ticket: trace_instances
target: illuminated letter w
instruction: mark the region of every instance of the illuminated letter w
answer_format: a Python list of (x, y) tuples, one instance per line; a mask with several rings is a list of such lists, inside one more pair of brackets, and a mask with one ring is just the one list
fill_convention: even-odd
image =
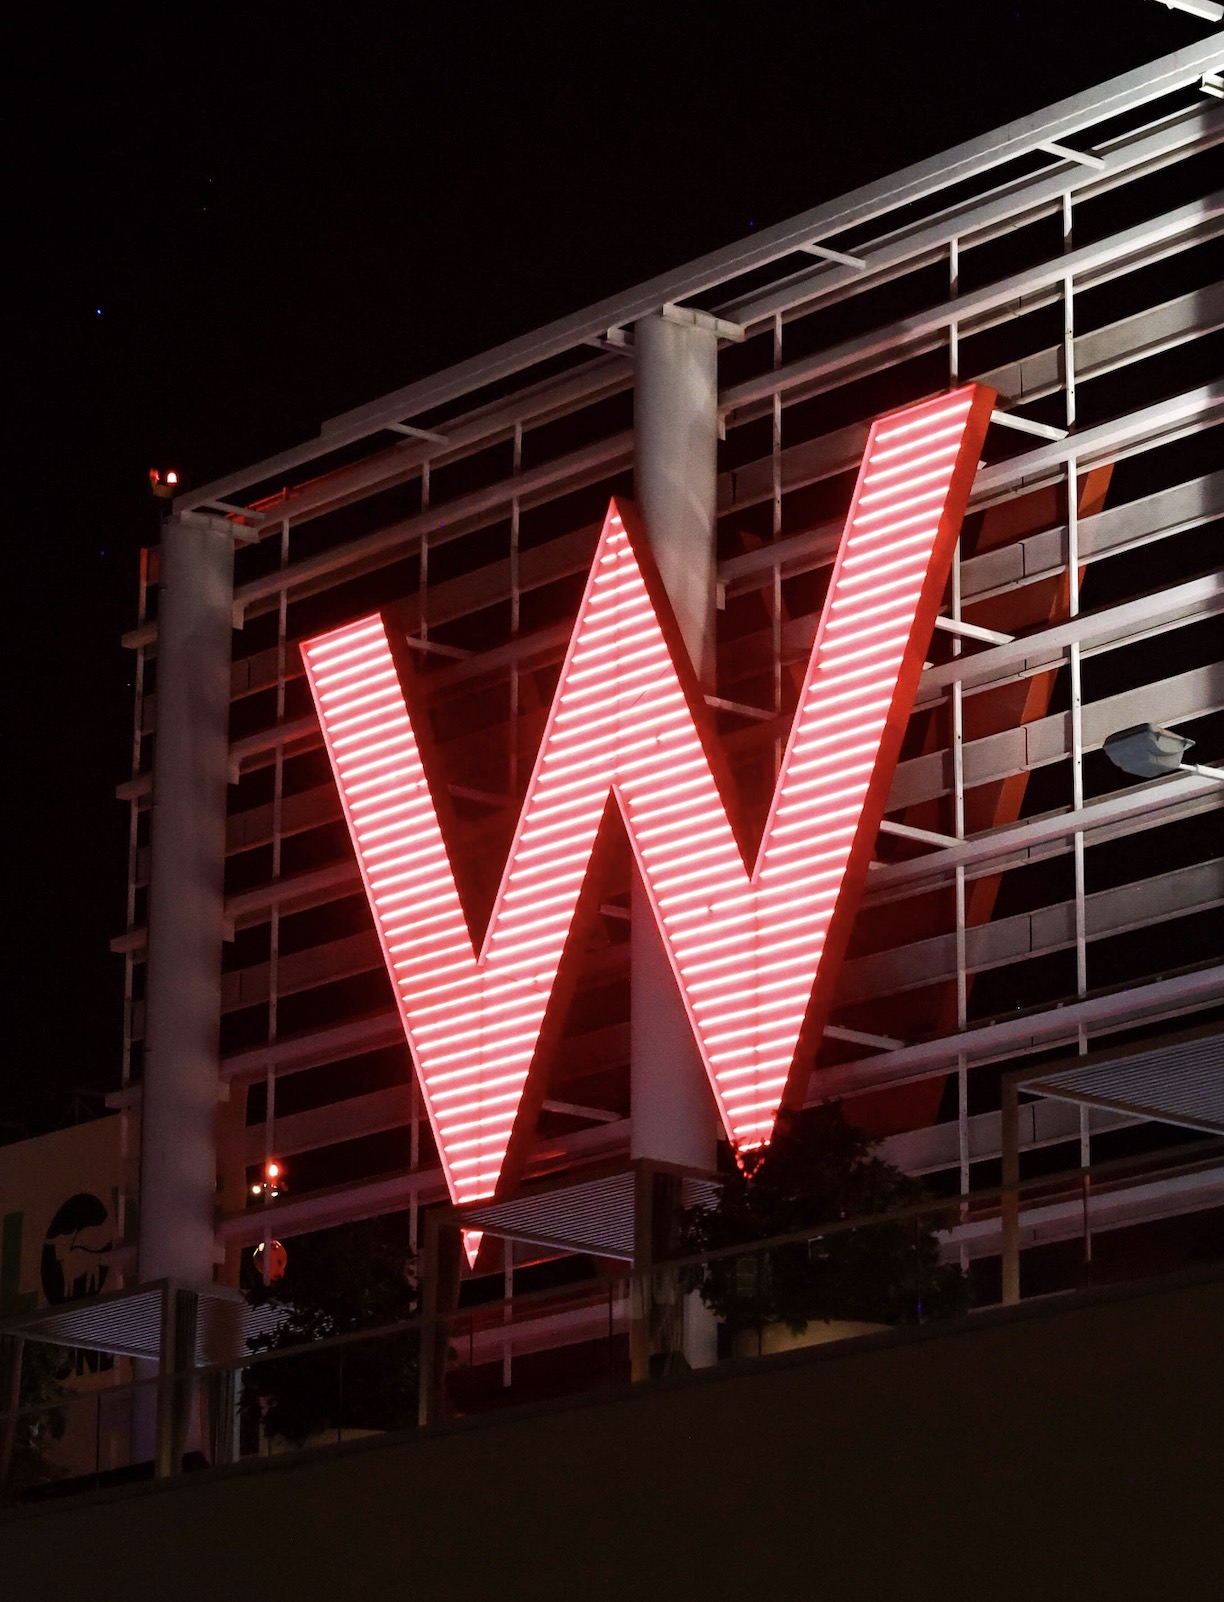
[(874, 842), (990, 415), (992, 392), (973, 386), (882, 418), (872, 427), (759, 851), (750, 869), (737, 844), (699, 732), (705, 713), (658, 582), (614, 502), (609, 508), (484, 942), (474, 951), (411, 720), (380, 617), (369, 617), (303, 646), (306, 670), (452, 1198), (459, 1203), (490, 1195), (497, 1185), (609, 792), (623, 818), (728, 1136), (740, 1148), (768, 1141), (781, 1101), (801, 1099), (810, 1062), (799, 1041), (823, 1019)]

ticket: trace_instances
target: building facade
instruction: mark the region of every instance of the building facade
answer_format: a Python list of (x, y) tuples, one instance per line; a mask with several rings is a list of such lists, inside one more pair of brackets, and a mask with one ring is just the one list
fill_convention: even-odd
[[(178, 496), (141, 574), (133, 773), (121, 789), (131, 813), (122, 1115), (126, 1131), (129, 1281), (239, 1282), (244, 1252), (345, 1221), (402, 1212), (411, 1240), (447, 1186), (302, 663), (301, 645), (368, 615), (381, 617), (409, 690), (468, 924), (478, 945), (496, 896), (610, 498), (637, 506), (725, 762), (724, 801), (752, 850), (765, 824), (869, 428), (875, 418), (977, 382), (998, 396), (831, 1006), (804, 1059), (806, 1105), (836, 1100), (904, 1167), (954, 1195), (999, 1184), (1005, 1153), (1004, 1075), (1056, 1066), (1065, 1077), (1025, 1107), (1016, 1138), (1023, 1165), (1072, 1170), (1219, 1131), (1224, 976), (1224, 787), (1209, 766), (1223, 755), (1220, 194), (1211, 187), (1223, 126), (1218, 38), (1058, 105), (330, 421), (314, 441)], [(538, 1064), (531, 1130), (518, 1132), (517, 1186), (642, 1156), (712, 1171), (719, 1139), (712, 1103), (626, 847), (611, 825), (592, 913), (569, 944), (572, 985)], [(1029, 1221), (1035, 1246), (1220, 1207), (1219, 1166), (1130, 1198)], [(1146, 723), (1176, 730), (1208, 767), (1142, 779), (1120, 773), (1102, 749), (1111, 734)], [(999, 1254), (998, 1232), (949, 1242), (964, 1258)], [(252, 1197), (270, 1159), (282, 1168), (282, 1194)], [(1159, 1098), (1171, 1075), (1190, 1086), (1178, 1107)]]

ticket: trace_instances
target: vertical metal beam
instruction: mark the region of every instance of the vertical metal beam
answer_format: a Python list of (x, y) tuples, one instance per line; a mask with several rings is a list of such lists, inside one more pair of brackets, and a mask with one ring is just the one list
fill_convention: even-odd
[(648, 1161), (635, 1161), (634, 1166), (634, 1256), (630, 1295), (630, 1365), (632, 1382), (641, 1382), (650, 1378), (651, 1331), (653, 1308), (654, 1168)]
[[(511, 516), (509, 562), (510, 596), (510, 634), (513, 641), (519, 637), (521, 617), (520, 559), (520, 499), (516, 492), (511, 498)], [(519, 663), (516, 655), (510, 666), (510, 692), (508, 748), (508, 792), (512, 797), (518, 794), (521, 694)], [(513, 439), (512, 476), (517, 479), (522, 469), (522, 423), (515, 421)]]
[(1018, 1088), (1014, 1078), (1005, 1075), (1002, 1082), (1001, 1128), (1003, 1193), (1002, 1200), (1002, 1301), (1004, 1305), (1015, 1305), (1020, 1299), (1019, 1166), (1019, 1114)]
[(446, 1414), (446, 1371), (452, 1316), (457, 1303), (461, 1268), (461, 1232), (450, 1216), (435, 1209), (426, 1214), (421, 1282), (422, 1294), (422, 1321), (419, 1366), (419, 1392), (418, 1419), (421, 1426), (439, 1422)]
[[(422, 641), (428, 640), (428, 572), (429, 540), (426, 532), (421, 535), (419, 555), (418, 591), (419, 599), (417, 632)], [(411, 1107), (410, 1166), (415, 1173), (420, 1161), (421, 1092), (415, 1064), (409, 1055), (409, 1070), (411, 1082)], [(414, 1251), (420, 1250), (420, 1225), (418, 1191), (414, 1186), (411, 1196), (409, 1211), (409, 1228), (410, 1242)], [(430, 502), (430, 462), (427, 457), (421, 465), (421, 509), (426, 511)], [(425, 1276), (430, 1272), (427, 1254), (423, 1254), (421, 1272), (425, 1295), (430, 1295), (429, 1283)], [(424, 1383), (422, 1378), (421, 1409), (426, 1407)], [(421, 1358), (421, 1374), (425, 1369), (425, 1350), (423, 1344)], [(428, 1247), (428, 1222), (425, 1246)], [(422, 1411), (421, 1423), (426, 1422)]]
[(514, 1267), (513, 1263), (514, 1241), (506, 1238), (503, 1243), (503, 1323), (507, 1328), (502, 1350), (502, 1387), (507, 1388), (511, 1387), (513, 1372), (513, 1299)]
[[(949, 386), (955, 388), (959, 382), (959, 322), (954, 318), (949, 325)], [(949, 299), (954, 302), (959, 294), (959, 239), (954, 236), (949, 242)]]
[(21, 1404), (22, 1372), (24, 1341), (19, 1335), (0, 1336), (0, 1414), (6, 1415), (0, 1428), (0, 1498), (7, 1488), (15, 1447), (18, 1426), (17, 1411)]
[[(957, 863), (955, 874), (956, 982), (957, 1028), (962, 1034), (967, 1027), (968, 977), (967, 940), (967, 890), (964, 864)], [(963, 684), (958, 678), (952, 685), (953, 828), (955, 839), (962, 840), (965, 834), (964, 733), (964, 707)], [(970, 1189), (970, 1166), (967, 1058), (960, 1052), (957, 1062), (957, 1088), (959, 1183), (962, 1196), (967, 1196)], [(954, 621), (961, 621), (962, 598), (961, 543), (958, 539), (953, 558), (951, 585), (951, 614)], [(954, 634), (950, 651), (955, 658), (962, 653), (962, 640)], [(968, 1269), (967, 1252), (961, 1247), (961, 1268)], [(953, 275), (958, 270), (955, 252), (952, 259)], [(955, 378), (955, 349), (953, 345), (953, 382)], [(962, 1221), (968, 1212), (962, 1207)]]
[[(420, 1166), (421, 1099), (419, 1082), (410, 1058), (409, 1066), (410, 1078), (410, 1169), (414, 1174)], [(411, 1192), (409, 1204), (409, 1241), (414, 1254), (419, 1250), (419, 1189), (414, 1186)]]
[[(280, 908), (279, 900), (274, 900), (269, 921), (268, 998), (267, 1038), (270, 1045), (278, 1036)], [(284, 743), (278, 740), (274, 754), (272, 813), (272, 852), (271, 877), (274, 883), (279, 880), (282, 866)], [(286, 701), (287, 629), (288, 589), (281, 588), (278, 599), (278, 629), (276, 655), (276, 721), (278, 727), (284, 722)], [(264, 1181), (266, 1185), (268, 1164), (275, 1154), (276, 1078), (275, 1062), (269, 1062), (265, 1083), (264, 1154)], [(266, 1217), (263, 1238), (262, 1276), (266, 1285), (272, 1281), (271, 1221)], [(279, 557), (282, 571), (288, 564), (290, 524), (286, 517), (282, 520)]]
[[(1070, 272), (1063, 279), (1063, 368), (1066, 428), (1073, 431), (1077, 418), (1077, 376), (1076, 369), (1074, 279)], [(1075, 911), (1076, 995), (1081, 998), (1087, 995), (1085, 838), (1081, 830), (1073, 838)], [(1083, 806), (1083, 712), (1081, 650), (1079, 642), (1072, 642), (1069, 652), (1073, 761), (1073, 804), (1078, 812)], [(1076, 459), (1072, 456), (1067, 463), (1068, 533), (1068, 616), (1075, 618), (1080, 612), (1079, 491)], [(1068, 252), (1074, 247), (1074, 198), (1070, 191), (1063, 194), (1062, 209), (1064, 250)], [(1087, 1108), (1080, 1107), (1080, 1165), (1086, 1171), (1091, 1163), (1090, 1130)], [(1077, 1031), (1078, 1050), (1082, 1055), (1088, 1051), (1087, 1031), (1081, 1026)], [(1085, 1205), (1085, 1258), (1091, 1259), (1091, 1239)]]
[(233, 580), (232, 527), (226, 520), (190, 514), (167, 522), (161, 544), (157, 731), (153, 765), (152, 840), (138, 1262), (142, 1281), (171, 1277), (199, 1286), (212, 1283), (217, 1172), (217, 1117), (222, 946), (224, 937), (224, 874)]
[[(129, 1195), (139, 1124), (126, 1097), (119, 1116), (121, 1179), (118, 1191), (117, 1214), (118, 1239), (127, 1242), (129, 1234), (129, 1202), (135, 1199)], [(133, 1021), (135, 986), (136, 954), (129, 949), (124, 958), (123, 1040), (121, 1073), (123, 1088), (127, 1088), (132, 1081)], [(144, 702), (147, 655), (143, 644), (137, 648), (134, 672), (133, 736), (131, 750), (131, 774), (134, 779), (142, 768)], [(128, 873), (125, 928), (130, 931), (136, 927), (137, 883), (140, 853), (139, 840), (140, 800), (133, 796), (129, 808)], [(142, 547), (140, 558), (137, 621), (142, 626), (147, 620), (149, 551)]]
[[(782, 663), (783, 598), (780, 563), (772, 567), (771, 603), (770, 607), (773, 708), (776, 716), (781, 717), (783, 668)], [(780, 538), (782, 527), (782, 484), (781, 459), (783, 428), (782, 392), (774, 390), (772, 401), (771, 454), (772, 498), (772, 535), (775, 542)], [(781, 367), (783, 358), (783, 320), (781, 314), (776, 314), (773, 321), (772, 362), (775, 371)], [(779, 734), (774, 740), (774, 777), (780, 772), (784, 744)]]
[(193, 1375), (198, 1317), (198, 1294), (168, 1282), (162, 1286), (162, 1299), (154, 1467), (155, 1478), (169, 1478), (179, 1473), (192, 1424)]

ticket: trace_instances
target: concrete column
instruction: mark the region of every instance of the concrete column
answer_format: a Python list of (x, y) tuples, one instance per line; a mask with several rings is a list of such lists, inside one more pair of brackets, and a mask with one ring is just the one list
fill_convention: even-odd
[[(717, 383), (715, 331), (655, 314), (635, 324), (635, 498), (647, 538), (699, 679), (707, 688), (714, 682), (715, 658)], [(631, 894), (631, 1156), (711, 1170), (715, 1164), (718, 1124), (712, 1093), (644, 889), (635, 874)], [(713, 1323), (693, 1297), (685, 1311), (685, 1352), (694, 1367), (713, 1361)]]
[(143, 1085), (138, 1264), (141, 1282), (167, 1277), (197, 1288), (212, 1283), (217, 1171), (217, 1118), (222, 945), (224, 936), (224, 866), (233, 582), (233, 533), (224, 519), (189, 514), (168, 520), (161, 540), (146, 1015)]
[(673, 322), (658, 314), (639, 320), (634, 329), (635, 397), (635, 497), (648, 539), (685, 642), (704, 687), (713, 688), (716, 597), (715, 535), (717, 440), (718, 436), (716, 337), (713, 329)]

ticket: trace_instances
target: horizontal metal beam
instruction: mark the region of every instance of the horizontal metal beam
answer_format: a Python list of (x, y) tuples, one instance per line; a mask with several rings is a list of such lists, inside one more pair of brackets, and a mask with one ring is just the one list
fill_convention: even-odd
[(962, 1057), (970, 1067), (1075, 1041), (1080, 1030), (1117, 1032), (1137, 1023), (1184, 1016), (1197, 1009), (1217, 1004), (1224, 991), (1224, 965), (1214, 965), (1116, 991), (1112, 991), (986, 1024), (851, 1063), (820, 1068), (813, 1074), (806, 1104), (811, 1105), (921, 1080), (938, 1071), (955, 1068)]
[[(400, 446), (379, 450), (362, 461), (339, 466), (292, 490), (288, 496), (254, 515), (262, 519), (288, 519), (296, 526), (369, 492), (418, 476), (427, 457), (436, 469), (512, 435), (515, 426), (532, 427), (632, 387), (632, 377), (621, 358), (633, 347), (617, 345), (618, 359), (608, 363), (592, 361), (571, 373), (525, 384), (507, 399), (480, 406), (447, 421), (447, 446), (433, 450)], [(1064, 192), (1095, 196), (1136, 175), (1144, 175), (1224, 137), (1224, 114), (1212, 108), (1186, 110), (1151, 127), (1109, 142), (1110, 176), (1103, 182), (1095, 174), (1036, 177), (1005, 186), (986, 201), (947, 213), (925, 225), (909, 225), (873, 244), (874, 261), (865, 281), (878, 284), (933, 259), (952, 239), (971, 229), (973, 243), (994, 237), (999, 228), (1016, 226), (1018, 214), (1028, 218), (1059, 206)], [(864, 275), (854, 272), (838, 291), (822, 274), (808, 288), (807, 295), (827, 304), (864, 287)], [(1080, 355), (1080, 370), (1090, 358)], [(603, 340), (590, 342), (608, 348)]]
[[(970, 879), (1043, 860), (1067, 850), (1077, 832), (1094, 843), (1169, 824), (1224, 806), (1219, 782), (1189, 773), (1180, 773), (1095, 799), (1080, 809), (1042, 816), (978, 834), (899, 863), (875, 863), (864, 894), (864, 905), (877, 905), (919, 894), (953, 879), (957, 867), (963, 867)], [(266, 920), (275, 905), (284, 914), (316, 907), (359, 892), (362, 881), (353, 859), (346, 858), (323, 868), (284, 878), (226, 898), (226, 919), (231, 928), (249, 928)], [(340, 816), (333, 788), (325, 787), (303, 794), (320, 804), (301, 827), (313, 827)], [(143, 951), (147, 930), (139, 924), (110, 942), (115, 953)], [(240, 846), (245, 849), (271, 840), (270, 807), (255, 810), (268, 816), (262, 829), (245, 832)], [(932, 835), (932, 845), (943, 837)]]
[[(223, 1216), (218, 1225), (218, 1239), (228, 1247), (252, 1246), (260, 1243), (269, 1227), (282, 1239), (346, 1222), (407, 1210), (414, 1198), (421, 1206), (447, 1200), (446, 1186), (440, 1167), (430, 1167), (367, 1180), (303, 1196), (285, 1196), (266, 1207), (246, 1209)], [(599, 1125), (538, 1143), (535, 1160), (541, 1168), (555, 1168), (573, 1163), (592, 1162), (624, 1150), (628, 1144), (628, 1121)]]
[(1077, 809), (1035, 817), (969, 837), (943, 849), (897, 863), (875, 864), (864, 893), (864, 905), (877, 905), (916, 894), (951, 880), (960, 866), (970, 879), (1044, 859), (1068, 849), (1076, 834), (1083, 834), (1090, 845), (1162, 826), (1224, 806), (1218, 783), (1208, 778), (1179, 774), (1100, 797)]
[[(367, 572), (384, 561), (397, 560), (427, 534), (433, 541), (460, 537), (484, 518), (500, 516), (514, 494), (522, 503), (573, 487), (594, 471), (615, 471), (631, 462), (631, 438), (624, 434), (536, 468), (529, 474), (509, 478), (450, 502), (437, 503), (427, 511), (376, 530), (358, 540), (237, 587), (236, 613), (258, 612), (284, 589), (297, 599), (316, 592), (339, 572)], [(866, 426), (854, 427), (793, 449), (784, 456), (784, 466), (815, 454), (816, 472), (800, 475), (799, 483), (843, 469), (860, 449)], [(1164, 328), (1163, 307), (1150, 314), (1148, 335), (1143, 334), (1144, 318), (1127, 319), (1127, 330), (1134, 340), (1145, 338), (1163, 348), (1180, 333)], [(784, 547), (790, 563), (803, 547), (786, 541), (748, 556), (772, 567)], [(1219, 318), (1224, 289), (1203, 290), (1203, 303), (1195, 314), (1208, 321)], [(156, 622), (149, 622), (125, 634), (123, 643), (131, 648), (152, 645), (156, 639)], [(722, 564), (722, 583), (735, 585), (738, 574), (751, 568), (751, 561), (741, 558)], [(1116, 367), (1123, 358), (1116, 338), (1102, 359)], [(1183, 297), (1178, 329), (1190, 314), (1189, 303), (1200, 299), (1194, 295)], [(726, 511), (729, 497), (736, 505), (729, 475), (724, 475), (722, 495)], [(810, 543), (822, 530), (796, 539)], [(739, 470), (740, 481), (754, 470), (749, 467)], [(792, 468), (786, 488), (796, 487)], [(763, 479), (761, 490), (748, 501), (767, 493)], [(1107, 330), (1083, 337), (1093, 340)]]
[[(884, 1138), (879, 1144), (878, 1155), (916, 1176), (956, 1168), (961, 1160), (959, 1122), (951, 1120)], [(1035, 1100), (1020, 1104), (1019, 1150), (1028, 1151), (1080, 1140), (1081, 1128), (1078, 1108), (1051, 1100)], [(967, 1120), (967, 1155), (970, 1163), (998, 1160), (1002, 1153), (1000, 1112), (992, 1111), (970, 1116)], [(1094, 1135), (1134, 1124), (1137, 1120), (1127, 1115), (1095, 1108), (1089, 1112), (1089, 1132)]]
[[(970, 497), (970, 510), (980, 510), (1056, 481), (1068, 461), (1074, 457), (1082, 468), (1110, 459), (1115, 461), (1160, 443), (1168, 443), (1194, 428), (1208, 426), (1224, 415), (1224, 384), (1209, 384), (1122, 415), (979, 470)], [(856, 469), (866, 442), (869, 424), (863, 421), (787, 448), (780, 454), (781, 490), (786, 494)], [(719, 475), (718, 510), (720, 518), (769, 501), (774, 497), (772, 463), (767, 458)]]
[(1224, 612), (1224, 570), (1094, 612), (1082, 613), (1073, 618), (973, 654), (966, 654), (924, 671), (915, 707), (919, 709), (937, 702), (947, 688), (958, 681), (967, 692), (978, 692), (1034, 674), (1062, 663), (1071, 644), (1078, 644), (1086, 657), (1126, 645), (1189, 623), (1204, 620)]
[(735, 411), (817, 377), (823, 378), (852, 369), (887, 352), (893, 361), (905, 354), (907, 346), (936, 331), (958, 324), (963, 334), (971, 331), (975, 320), (1006, 306), (1010, 314), (1037, 291), (1061, 284), (1069, 277), (1080, 283), (1091, 283), (1102, 271), (1176, 241), (1192, 237), (1224, 213), (1224, 194), (1219, 192), (1024, 269), (920, 313), (795, 360), (722, 391), (719, 408), (732, 420)]
[[(1103, 938), (1143, 923), (1152, 924), (1224, 904), (1224, 861), (1217, 859), (1101, 891), (1085, 898), (1085, 931), (1089, 939)], [(839, 1006), (931, 984), (956, 974), (956, 940), (952, 931), (852, 959), (845, 963), (836, 993)], [(1074, 902), (1062, 901), (967, 930), (965, 965), (975, 972), (1063, 949), (1075, 940)], [(277, 991), (281, 998), (329, 982), (380, 970), (383, 961), (373, 930), (356, 933), (279, 958), (277, 970)], [(262, 961), (224, 975), (221, 1009), (226, 1013), (263, 1001), (268, 997), (271, 975), (269, 964)], [(925, 841), (936, 844), (942, 837), (919, 831)]]
[(979, 472), (971, 501), (973, 509), (983, 509), (1031, 489), (1035, 483), (1051, 482), (1073, 460), (1078, 471), (1105, 462), (1113, 463), (1149, 447), (1157, 438), (1166, 443), (1191, 430), (1211, 426), (1224, 418), (1224, 381), (1217, 381), (1127, 413), (1090, 428), (1074, 431), (1062, 440), (1050, 442), (1023, 456), (984, 468)]
[(506, 508), (513, 497), (523, 506), (531, 505), (534, 497), (576, 488), (632, 464), (633, 433), (627, 432), (601, 439), (564, 456), (449, 501), (439, 501), (421, 513), (358, 538), (333, 551), (322, 552), (265, 577), (238, 585), (235, 591), (235, 610), (245, 611), (261, 600), (270, 600), (284, 590), (298, 599), (333, 581), (337, 571), (358, 568), (368, 572), (371, 558), (397, 559), (411, 549), (427, 534), (434, 545), (460, 537), (469, 530), (466, 525), (491, 510)]
[(189, 492), (177, 503), (179, 511), (232, 494), (254, 482), (279, 478), (323, 454), (364, 438), (394, 422), (406, 421), (581, 345), (612, 327), (632, 323), (669, 302), (684, 301), (802, 249), (805, 243), (826, 238), (975, 177), (1039, 148), (1043, 142), (1072, 139), (1080, 130), (1128, 113), (1188, 86), (1219, 67), (1219, 47), (1211, 41), (1191, 46), (1006, 126), (802, 214), (538, 330), (330, 420), (317, 439)]
[[(1224, 471), (1183, 482), (1082, 519), (1078, 524), (1080, 563), (1104, 557), (1193, 528), (1224, 513)], [(1066, 571), (1068, 534), (1064, 523), (962, 560), (962, 602), (966, 605)], [(719, 567), (719, 579), (728, 598), (768, 586), (777, 567), (785, 577), (832, 565), (841, 533), (841, 520), (834, 520), (724, 560)], [(810, 648), (807, 619), (791, 619), (783, 648), (804, 655)], [(801, 631), (793, 641), (788, 637), (793, 630)], [(809, 625), (814, 632), (814, 614)]]
[[(1024, 1205), (1020, 1214), (1020, 1248), (1025, 1249), (1083, 1238), (1087, 1226), (1094, 1235), (1218, 1207), (1224, 1203), (1224, 1165), (1197, 1172), (1160, 1176), (1122, 1187), (1089, 1191), (1087, 1218), (1083, 1193), (1073, 1199)], [(1002, 1224), (999, 1216), (966, 1222), (940, 1233), (944, 1261), (953, 1260), (963, 1251), (971, 1260), (1000, 1254), (1002, 1242)]]
[[(1110, 732), (1125, 726), (1135, 698), (1144, 698), (1164, 708), (1163, 721), (1174, 723), (1217, 710), (1224, 701), (1224, 663), (1092, 704), (1085, 713), (1085, 750), (1099, 747)], [(966, 783), (972, 786), (1060, 759), (1069, 753), (1069, 714), (1060, 714), (966, 744)], [(231, 743), (230, 753), (233, 775), (291, 745), (310, 750), (322, 743), (316, 718), (306, 715)], [(942, 777), (945, 753), (936, 752), (901, 763), (889, 802), (889, 811), (947, 792)], [(496, 653), (489, 653), (454, 666), (468, 678), (491, 669), (493, 655), (508, 662), (563, 650), (570, 631), (564, 624), (549, 632), (548, 640), (532, 635)], [(936, 788), (927, 789), (927, 774), (933, 771), (942, 776)], [(438, 680), (451, 669), (438, 671)], [(921, 785), (922, 793), (910, 793)]]
[(863, 242), (859, 247), (867, 264), (864, 273), (807, 268), (791, 273), (763, 291), (754, 291), (721, 304), (720, 312), (750, 325), (770, 321), (776, 316), (800, 316), (813, 307), (827, 308), (918, 268), (945, 259), (953, 240), (964, 250), (993, 241), (1005, 233), (1061, 210), (1064, 195), (1087, 201), (1154, 172), (1194, 151), (1214, 146), (1224, 134), (1224, 117), (1216, 107), (1192, 106), (1145, 128), (1124, 133), (1100, 146), (1109, 155), (1108, 171), (1045, 171), (1012, 180), (929, 216)]
[[(1159, 923), (1224, 906), (1224, 860), (1215, 859), (1084, 896), (1084, 935), (1090, 942), (1140, 927), (1156, 928)], [(836, 990), (836, 1006), (897, 995), (954, 978), (957, 972), (957, 935), (949, 932), (850, 959), (843, 966)], [(973, 926), (965, 931), (965, 969), (974, 974), (1074, 947), (1077, 933), (1075, 901), (1070, 899)]]
[[(1146, 720), (1159, 708), (1162, 722), (1171, 726), (1224, 708), (1224, 660), (1086, 704), (1083, 710), (1083, 751), (1099, 750), (1108, 734)], [(1071, 715), (1066, 711), (971, 741), (964, 745), (964, 781), (967, 788), (998, 781), (1071, 756)], [(891, 812), (949, 793), (951, 786), (951, 760), (948, 752), (938, 751), (905, 760), (897, 768), (886, 809)]]

